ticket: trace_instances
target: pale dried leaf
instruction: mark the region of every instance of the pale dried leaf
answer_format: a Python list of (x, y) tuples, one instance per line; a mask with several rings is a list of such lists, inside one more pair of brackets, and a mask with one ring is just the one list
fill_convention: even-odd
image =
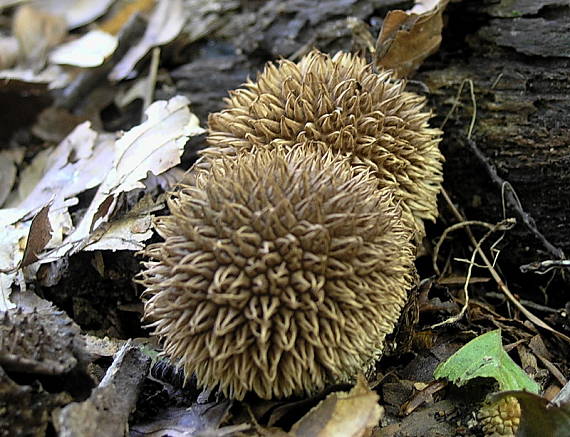
[(98, 134), (90, 128), (90, 122), (85, 122), (74, 129), (70, 135), (55, 148), (39, 154), (32, 162), (30, 166), (22, 172), (21, 182), (18, 188), (18, 198), (12, 200), (8, 207), (16, 207), (23, 211), (23, 216), (46, 205), (50, 200), (55, 199), (53, 207), (57, 208), (65, 200), (101, 183), (104, 177), (100, 173), (105, 167), (95, 169), (92, 165), (92, 160), (97, 160), (100, 150), (94, 151), (105, 143), (98, 141)]
[(392, 69), (400, 77), (407, 77), (414, 73), (428, 56), (434, 53), (440, 47), (443, 24), (442, 14), (449, 0), (439, 0), (434, 9), (425, 9), (433, 2), (418, 2), (417, 9), (426, 11), (419, 15), (411, 12), (405, 12), (401, 10), (393, 10), (388, 13), (384, 21), (376, 43), (376, 65), (381, 68)]
[(49, 58), (51, 63), (75, 66), (84, 68), (95, 67), (100, 65), (114, 52), (118, 45), (118, 39), (114, 36), (99, 30), (93, 30), (75, 40), (61, 45), (53, 50), (50, 54)]
[(22, 259), (19, 266), (21, 268), (28, 266), (38, 260), (38, 255), (46, 246), (51, 239), (52, 227), (48, 216), (50, 205), (48, 204), (38, 212), (31, 222), (30, 228), (25, 247)]
[(114, 2), (114, 0), (36, 0), (31, 3), (37, 8), (54, 15), (59, 15), (65, 18), (68, 28), (71, 29), (90, 23), (104, 14)]
[(2, 70), (0, 72), (0, 78), (4, 86), (13, 82), (17, 83), (17, 87), (20, 89), (24, 89), (27, 84), (48, 84), (48, 89), (54, 89), (63, 88), (71, 82), (72, 76), (57, 65), (50, 65), (46, 68), (38, 73), (32, 68), (18, 68)]
[(383, 408), (378, 403), (379, 395), (370, 389), (363, 377), (359, 377), (355, 387), (349, 392), (336, 392), (329, 395), (314, 408), (296, 423), (293, 426), (289, 434), (296, 437), (357, 437), (370, 436), (374, 427), (378, 426), (380, 420), (384, 412)]
[[(146, 186), (142, 182), (150, 174), (159, 175), (178, 164), (186, 142), (189, 136), (200, 134), (205, 131), (199, 125), (198, 118), (188, 109), (188, 100), (184, 97), (178, 96), (166, 101), (157, 101), (146, 110), (147, 120), (124, 134), (115, 144), (115, 157), (113, 167), (107, 173), (104, 180), (77, 228), (64, 242), (62, 246), (50, 254), (46, 261), (58, 259), (69, 253), (74, 253), (98, 242), (99, 246), (117, 250), (122, 248), (134, 250), (140, 246), (140, 242), (150, 237), (144, 217), (133, 221), (127, 220), (116, 225), (107, 223), (112, 215), (118, 198), (122, 193)], [(106, 241), (106, 239), (115, 241), (111, 248)], [(106, 232), (111, 232), (107, 238)]]
[(48, 50), (54, 47), (62, 41), (67, 33), (67, 29), (65, 20), (62, 16), (42, 11), (30, 5), (24, 5), (19, 7), (14, 15), (12, 25), (12, 32), (18, 41), (21, 58), (25, 60), (26, 64), (36, 69), (40, 69), (45, 63)]
[(416, 14), (418, 15), (426, 13), (434, 9), (439, 6), (441, 0), (416, 0), (415, 5), (411, 9), (407, 10), (408, 13), (412, 14)]
[(154, 103), (146, 110), (147, 120), (143, 123), (127, 132), (116, 144), (117, 153), (114, 165), (114, 169), (106, 180), (109, 189), (115, 192), (125, 192), (137, 188), (145, 188), (141, 181), (146, 177), (148, 172), (158, 175), (180, 163), (180, 156), (188, 137), (203, 133), (204, 129), (200, 128), (198, 118), (188, 110), (188, 100), (182, 96), (178, 96), (166, 101), (159, 101)]
[(140, 60), (154, 47), (160, 46), (168, 43), (178, 36), (186, 20), (186, 15), (183, 5), (182, 0), (160, 0), (155, 9), (150, 19), (145, 33), (139, 43), (130, 49), (120, 62), (116, 65), (109, 75), (109, 79), (116, 81), (121, 80), (128, 76)]
[(15, 37), (11, 36), (0, 36), (0, 70), (1, 70), (13, 67), (16, 64), (19, 52), (19, 48), (18, 41)]
[(130, 250), (135, 251), (142, 250), (145, 246), (143, 243), (153, 235), (152, 228), (152, 218), (151, 214), (163, 208), (165, 204), (155, 203), (150, 195), (146, 195), (125, 216), (111, 222), (101, 238), (85, 246), (83, 250), (87, 251), (104, 250)]
[(4, 204), (15, 182), (17, 171), (17, 165), (21, 164), (24, 157), (25, 150), (22, 148), (17, 148), (0, 151), (0, 174), (2, 178), (2, 184), (0, 184), (0, 206)]

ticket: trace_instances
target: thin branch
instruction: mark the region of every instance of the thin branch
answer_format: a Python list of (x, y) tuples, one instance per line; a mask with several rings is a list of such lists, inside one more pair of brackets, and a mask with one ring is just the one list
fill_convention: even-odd
[[(468, 235), (480, 256), (499, 288), (507, 297), (521, 312), (529, 320), (537, 326), (542, 328), (554, 334), (560, 338), (570, 343), (570, 338), (564, 334), (557, 331), (548, 325), (524, 307), (512, 293), (490, 262), (481, 248), (477, 246), (477, 242), (469, 227), (464, 227)], [(465, 221), (465, 219), (452, 202), (448, 194), (445, 190), (441, 190), (445, 200), (458, 221)]]
[(475, 155), (484, 166), (488, 174), (493, 182), (500, 186), (505, 195), (507, 202), (515, 211), (520, 219), (533, 234), (537, 237), (548, 252), (558, 259), (564, 259), (565, 255), (563, 251), (552, 244), (546, 238), (538, 229), (534, 220), (523, 208), (511, 184), (499, 176), (495, 167), (479, 148), (474, 140), (467, 138), (467, 143)]
[(539, 262), (535, 262), (519, 266), (522, 273), (533, 272), (539, 274), (544, 274), (554, 269), (570, 269), (570, 260), (566, 259), (562, 260), (547, 260)]

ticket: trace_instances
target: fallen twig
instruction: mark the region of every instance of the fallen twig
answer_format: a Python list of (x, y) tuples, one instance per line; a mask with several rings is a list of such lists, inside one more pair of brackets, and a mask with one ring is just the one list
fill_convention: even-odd
[[(464, 293), (464, 303), (459, 313), (443, 321), (431, 326), (432, 329), (443, 325), (457, 322), (463, 317), (469, 305), (469, 294), (468, 287), (472, 274), (472, 270), (475, 265), (475, 258), (478, 252), (483, 254), (481, 247), (484, 241), (493, 233), (500, 230), (507, 230), (513, 227), (514, 223), (513, 219), (506, 219), (494, 225), (489, 225), (491, 224), (480, 222), (474, 222), (477, 224), (481, 224), (487, 227), (490, 227), (489, 231), (477, 242), (473, 251), (469, 264), (466, 278), (463, 289)], [(455, 226), (460, 225), (468, 229), (468, 221), (462, 221)]]
[[(530, 321), (536, 325), (554, 334), (560, 338), (570, 343), (570, 338), (564, 334), (557, 331), (548, 325), (524, 307), (512, 293), (504, 282), (483, 251), (479, 246), (470, 228), (466, 225), (465, 229), (472, 243), (475, 247), (475, 253), (477, 251), (499, 288), (507, 297), (523, 314)], [(458, 221), (464, 222), (465, 219), (452, 202), (448, 194), (445, 190), (441, 190), (445, 200)]]
[(539, 274), (544, 274), (554, 269), (570, 269), (570, 260), (566, 259), (559, 260), (551, 260), (539, 261), (519, 266), (522, 273), (533, 272)]

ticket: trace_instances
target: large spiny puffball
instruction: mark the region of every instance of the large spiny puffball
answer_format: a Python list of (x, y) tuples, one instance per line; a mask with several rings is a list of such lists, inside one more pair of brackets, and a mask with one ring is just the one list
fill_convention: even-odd
[(217, 387), (230, 398), (242, 399), (248, 391), (267, 398), (316, 393), (330, 383), (352, 380), (357, 373), (366, 370), (382, 352), (385, 338), (393, 329), (414, 280), (412, 231), (401, 223), (401, 212), (390, 189), (378, 189), (376, 178), (366, 169), (353, 167), (348, 158), (330, 153), (320, 154), (307, 147), (299, 147), (287, 152), (280, 150), (258, 150), (230, 159), (216, 160), (208, 171), (197, 171), (194, 183), (172, 194), (169, 203), (171, 215), (158, 218), (157, 229), (165, 241), (150, 245), (145, 251), (149, 259), (140, 277), (146, 289), (145, 315), (164, 344), (164, 353), (183, 366), (187, 376), (195, 374), (200, 385), (213, 389)]
[(241, 88), (230, 92), (226, 109), (209, 117), (209, 137), (210, 147), (203, 152), (204, 164), (223, 155), (232, 155), (257, 148), (291, 148), (308, 141), (322, 150), (331, 150), (345, 154), (350, 158), (353, 165), (366, 165), (376, 174), (382, 187), (393, 183), (397, 185), (396, 198), (401, 200), (405, 221), (415, 228), (417, 240), (425, 234), (423, 220), (435, 220), (437, 213), (436, 197), (441, 188), (443, 158), (438, 147), (441, 131), (427, 125), (431, 114), (424, 110), (425, 98), (404, 90), (405, 82), (393, 79), (389, 72), (375, 73), (373, 67), (361, 57), (346, 53), (339, 53), (332, 58), (317, 51), (313, 51), (296, 63), (284, 60), (268, 65), (255, 81), (249, 81)]

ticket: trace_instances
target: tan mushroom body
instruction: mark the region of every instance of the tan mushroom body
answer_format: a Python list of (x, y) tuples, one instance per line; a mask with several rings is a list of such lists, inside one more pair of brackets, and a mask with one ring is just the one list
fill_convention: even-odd
[(360, 57), (342, 52), (332, 57), (314, 50), (297, 63), (284, 60), (268, 65), (255, 81), (249, 81), (241, 88), (230, 92), (226, 109), (209, 117), (209, 147), (202, 152), (206, 162), (224, 156), (230, 156), (260, 148), (290, 148), (309, 145), (320, 151), (332, 150), (343, 154), (349, 158), (352, 164), (368, 166), (379, 179), (380, 186), (394, 185), (397, 199), (401, 202), (405, 221), (415, 228), (418, 241), (425, 235), (423, 220), (434, 220), (437, 216), (437, 195), (441, 189), (443, 157), (438, 148), (442, 132), (427, 125), (431, 114), (424, 110), (425, 98), (404, 90), (405, 82), (393, 79), (389, 72), (374, 73), (373, 66)]
[(241, 399), (250, 391), (265, 399), (315, 393), (332, 383), (350, 381), (360, 372), (366, 371), (382, 353), (386, 336), (393, 330), (415, 279), (415, 243), (424, 235), (423, 220), (437, 217), (436, 197), (440, 189), (443, 158), (437, 148), (441, 131), (428, 127), (423, 98), (404, 91), (404, 83), (392, 80), (388, 73), (376, 74), (363, 59), (346, 53), (330, 57), (313, 51), (297, 64), (287, 61), (268, 65), (258, 79), (231, 93), (226, 110), (210, 116), (209, 146), (194, 169), (192, 182), (172, 194), (168, 203), (171, 215), (156, 219), (156, 229), (164, 241), (146, 247), (147, 260), (139, 281), (145, 286), (145, 316), (164, 345), (164, 353), (183, 366), (187, 377), (194, 373), (200, 386), (218, 388), (230, 398)]
[(384, 337), (392, 331), (413, 281), (414, 250), (410, 240), (413, 232), (402, 224), (390, 190), (378, 190), (374, 177), (366, 169), (352, 169), (348, 159), (328, 153), (324, 156), (308, 149), (297, 149), (287, 153), (275, 150), (240, 155), (237, 159), (216, 161), (209, 172), (199, 172), (194, 186), (187, 186), (172, 195), (168, 205), (172, 214), (157, 220), (157, 230), (165, 241), (148, 247), (146, 253), (150, 259), (142, 276), (146, 291), (145, 315), (154, 320), (155, 333), (163, 340), (165, 353), (182, 364), (187, 375), (196, 374), (199, 383), (211, 388), (218, 386), (229, 397), (240, 399), (251, 390), (264, 399), (316, 392), (332, 382), (347, 381), (370, 365), (383, 349)]

